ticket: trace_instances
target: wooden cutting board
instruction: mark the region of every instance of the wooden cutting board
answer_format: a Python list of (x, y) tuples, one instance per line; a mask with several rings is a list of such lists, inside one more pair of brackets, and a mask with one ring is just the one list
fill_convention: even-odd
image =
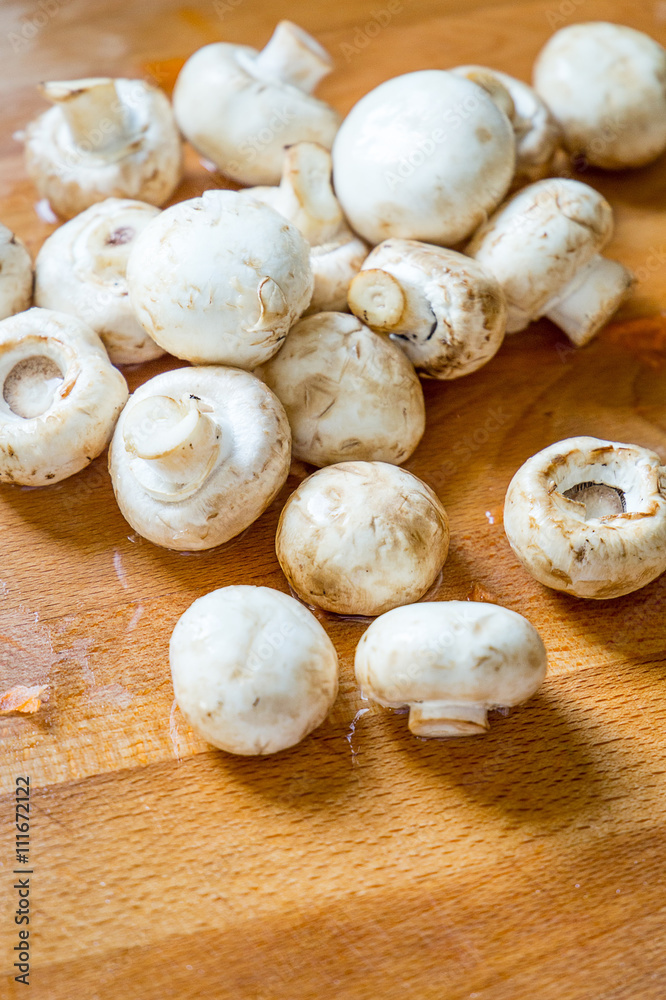
[[(663, 878), (665, 797), (666, 577), (619, 601), (585, 603), (545, 590), (525, 573), (512, 555), (502, 529), (502, 499), (513, 472), (528, 456), (557, 439), (582, 433), (639, 443), (666, 456), (666, 162), (629, 174), (583, 176), (609, 196), (617, 212), (617, 234), (609, 252), (640, 272), (641, 283), (615, 323), (587, 349), (575, 352), (547, 322), (509, 340), (487, 368), (454, 384), (425, 384), (429, 426), (408, 468), (436, 489), (451, 516), (452, 552), (431, 598), (491, 600), (523, 613), (539, 628), (550, 654), (550, 675), (531, 703), (494, 722), (489, 736), (464, 740), (420, 741), (408, 735), (405, 717), (362, 703), (353, 679), (353, 652), (366, 624), (320, 615), (341, 656), (341, 691), (328, 721), (300, 746), (268, 759), (239, 759), (212, 750), (192, 733), (174, 706), (166, 646), (175, 621), (197, 596), (228, 583), (260, 583), (287, 590), (272, 548), (282, 503), (308, 470), (297, 466), (277, 502), (245, 535), (207, 554), (175, 554), (146, 543), (127, 526), (114, 503), (104, 455), (74, 478), (46, 489), (0, 488), (0, 691), (19, 683), (45, 685), (44, 704), (34, 715), (0, 716), (2, 865), (1, 996), (62, 1000), (403, 1000), (662, 1000), (666, 993), (666, 943)], [(220, 38), (262, 46), (280, 16), (289, 16), (317, 35), (336, 57), (337, 67), (320, 92), (344, 112), (370, 87), (402, 71), (484, 61), (528, 80), (533, 59), (553, 29), (576, 20), (606, 19), (634, 25), (666, 44), (666, 2), (575, 0), (525, 2), (430, 0), (330, 2), (237, 0), (88, 4), (81, 0), (5, 3), (0, 13), (4, 90), (0, 147), (0, 215), (35, 251), (54, 226), (40, 218), (12, 133), (43, 107), (33, 87), (39, 79), (103, 74), (152, 76), (168, 89), (185, 57), (201, 45)], [(21, 774), (31, 779), (31, 993), (15, 982), (14, 781)], [(191, 153), (178, 200), (217, 183)], [(126, 372), (132, 389), (167, 365), (158, 363)]]

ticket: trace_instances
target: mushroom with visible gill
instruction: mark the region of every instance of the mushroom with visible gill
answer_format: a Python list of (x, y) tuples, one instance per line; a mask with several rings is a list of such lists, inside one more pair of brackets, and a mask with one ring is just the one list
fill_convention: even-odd
[(156, 207), (139, 201), (111, 198), (94, 205), (58, 228), (43, 244), (36, 259), (35, 301), (37, 305), (76, 315), (94, 329), (103, 341), (113, 364), (128, 364), (151, 360), (165, 353), (140, 326), (129, 302), (126, 269), (130, 252), (138, 235), (160, 212)]
[(349, 283), (360, 268), (368, 252), (368, 245), (352, 232), (346, 223), (331, 185), (331, 157), (329, 152), (318, 144), (301, 142), (286, 150), (281, 183), (276, 187), (256, 187), (243, 190), (240, 194), (268, 204), (296, 226), (308, 241), (311, 248), (311, 264), (314, 276), (314, 289), (312, 299), (306, 313), (346, 310)]
[(162, 91), (141, 80), (101, 78), (79, 79), (41, 84), (41, 92), (54, 106), (30, 123), (25, 130), (26, 169), (40, 194), (61, 217), (68, 218), (109, 197), (137, 199), (156, 205), (164, 204), (176, 187), (182, 174), (182, 153), (181, 142), (169, 101)]
[(578, 437), (557, 442), (528, 459), (515, 474), (507, 492), (504, 511), (504, 529), (514, 552), (531, 575), (544, 585), (582, 598), (609, 599), (630, 593), (651, 582), (666, 570), (666, 470), (657, 454), (639, 446), (586, 437)]
[(407, 460), (418, 444), (425, 429), (425, 408), (421, 385), (412, 365), (395, 344), (374, 333), (355, 317), (346, 313), (322, 312), (302, 319), (292, 328), (285, 344), (278, 354), (255, 372), (273, 390), (284, 406), (291, 426), (293, 457), (321, 466), (352, 460), (377, 461), (399, 464)]
[(262, 52), (248, 46), (216, 42), (199, 49), (186, 62), (176, 82), (173, 98), (176, 118), (183, 134), (198, 151), (210, 160), (226, 175), (239, 183), (249, 185), (277, 184), (280, 179), (285, 148), (301, 141), (316, 142), (329, 149), (340, 123), (338, 112), (312, 94), (319, 81), (331, 71), (332, 59), (311, 35), (289, 21), (281, 21)]
[(323, 722), (335, 701), (338, 688), (338, 659), (334, 646), (314, 615), (293, 598), (269, 587), (228, 586), (199, 597), (178, 620), (170, 640), (170, 663), (176, 701), (188, 722), (206, 741), (228, 752), (243, 755), (268, 755), (296, 745)]
[(119, 418), (109, 452), (109, 466), (116, 499), (124, 517), (138, 533), (158, 545), (177, 550), (201, 550), (220, 545), (243, 531), (261, 515), (278, 493), (287, 478), (290, 461), (290, 429), (282, 406), (267, 386), (248, 372), (216, 366), (182, 368), (160, 374), (138, 387)]
[(95, 332), (77, 318), (50, 310), (32, 308), (0, 322), (0, 384), (2, 391), (0, 402), (0, 482), (37, 486), (57, 483), (82, 469), (101, 453), (111, 437), (116, 420), (127, 399), (128, 392), (124, 377), (111, 364), (101, 341)]
[(475, 371), (488, 362), (501, 346), (506, 329), (507, 309), (503, 292), (496, 278), (476, 261), (455, 251), (414, 241), (391, 239), (374, 248), (351, 283), (348, 298), (351, 311), (376, 331), (389, 333), (421, 374), (438, 379), (455, 379)]
[(587, 185), (571, 179), (550, 178), (526, 187), (499, 209), (475, 234), (465, 251), (497, 278), (505, 294), (508, 307), (507, 333), (524, 330), (532, 321), (545, 316), (562, 329), (576, 346), (584, 346), (607, 323), (631, 289), (635, 277), (620, 263), (601, 256), (600, 252), (610, 240), (613, 232), (613, 215), (611, 207), (601, 194)]
[(30, 255), (25, 246), (8, 227), (0, 223), (0, 320), (4, 319), (29, 308), (33, 293), (33, 267)]
[(308, 306), (312, 295), (313, 281), (308, 244), (299, 231), (269, 206), (243, 198), (236, 192), (210, 189), (197, 198), (178, 203), (161, 212), (138, 236), (128, 260), (127, 275), (131, 304), (142, 326), (155, 342), (173, 355), (195, 363), (226, 364), (250, 369), (268, 360), (278, 351), (290, 328)]
[(449, 541), (448, 517), (435, 493), (414, 475), (394, 465), (377, 462), (346, 462), (320, 470), (302, 482), (286, 503), (279, 521), (276, 539), (276, 550), (279, 562), (292, 588), (305, 602), (335, 613), (372, 616), (420, 599), (434, 583), (447, 557)]
[(515, 706), (529, 699), (541, 685), (547, 670), (546, 650), (538, 632), (524, 617), (503, 607), (477, 602), (447, 601), (422, 603), (394, 609), (375, 620), (360, 640), (355, 653), (355, 674), (363, 695), (386, 707), (397, 708), (409, 706), (408, 728), (414, 735), (422, 737), (445, 737), (484, 734), (489, 728), (487, 714), (490, 709)]

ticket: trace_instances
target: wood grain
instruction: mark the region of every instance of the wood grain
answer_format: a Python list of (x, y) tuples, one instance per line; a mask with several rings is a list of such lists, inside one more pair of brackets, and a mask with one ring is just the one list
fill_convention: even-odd
[[(31, 996), (44, 1000), (202, 1000), (398, 1000), (637, 1000), (663, 1000), (666, 963), (664, 934), (666, 579), (618, 601), (585, 603), (547, 591), (530, 578), (512, 556), (502, 529), (503, 494), (516, 467), (539, 448), (568, 435), (589, 434), (635, 442), (666, 455), (666, 172), (664, 161), (632, 174), (583, 176), (612, 199), (618, 227), (610, 253), (640, 271), (640, 285), (614, 325), (586, 350), (576, 351), (546, 322), (508, 340), (491, 366), (451, 385), (425, 383), (429, 429), (407, 467), (436, 489), (451, 516), (452, 553), (430, 598), (490, 599), (523, 613), (540, 629), (549, 651), (550, 674), (540, 694), (477, 740), (423, 741), (408, 736), (405, 717), (361, 702), (353, 678), (353, 650), (367, 623), (320, 615), (341, 656), (340, 696), (327, 722), (299, 747), (265, 760), (236, 759), (211, 750), (187, 727), (174, 705), (166, 651), (173, 624), (195, 597), (227, 583), (261, 583), (287, 590), (272, 548), (279, 509), (308, 469), (294, 465), (288, 484), (270, 510), (240, 538), (212, 552), (183, 555), (159, 549), (132, 533), (115, 506), (104, 456), (76, 477), (48, 489), (1, 488), (0, 688), (46, 684), (48, 699), (36, 715), (0, 717), (2, 896), (14, 905), (12, 791), (16, 774), (31, 775), (33, 892)], [(11, 40), (42, 8), (24, 3), (5, 3), (0, 14), (0, 42), (5, 38), (4, 111), (0, 142), (0, 217), (36, 251), (53, 227), (39, 218), (12, 133), (41, 108), (33, 84), (47, 76), (150, 74), (168, 88), (186, 55), (218, 37), (261, 45), (280, 16), (289, 16), (317, 34), (339, 60), (321, 93), (343, 110), (389, 75), (424, 67), (483, 61), (528, 79), (532, 61), (557, 20), (605, 19), (632, 24), (666, 43), (666, 5), (605, 1), (512, 3), (412, 0), (356, 55), (348, 51), (383, 0), (346, 4), (202, 3), (63, 0), (21, 52)], [(0, 930), (0, 997), (22, 997), (11, 968), (16, 932), (8, 905)], [(217, 183), (191, 152), (178, 200)], [(163, 361), (126, 371), (132, 388), (171, 364)]]

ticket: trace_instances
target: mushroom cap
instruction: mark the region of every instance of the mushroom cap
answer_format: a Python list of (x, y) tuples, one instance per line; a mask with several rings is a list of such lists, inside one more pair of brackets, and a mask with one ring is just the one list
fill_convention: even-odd
[(294, 591), (306, 602), (335, 613), (373, 616), (422, 598), (437, 577), (448, 554), (449, 532), (447, 515), (436, 494), (417, 477), (393, 465), (376, 462), (347, 462), (320, 470), (302, 482), (289, 499), (281, 514), (276, 537), (276, 551), (281, 567)]
[(288, 595), (266, 587), (230, 586), (213, 591), (193, 602), (176, 623), (170, 642), (170, 663), (176, 700), (187, 721), (208, 742), (230, 753), (245, 755), (271, 754), (295, 745), (324, 721), (335, 700), (338, 688), (338, 658), (331, 640), (312, 613)]
[(466, 252), (497, 278), (505, 294), (508, 307), (507, 332), (517, 332), (547, 312), (551, 301), (610, 240), (613, 230), (613, 213), (610, 205), (601, 194), (589, 186), (573, 179), (549, 178), (531, 185), (516, 194), (479, 229), (467, 247)]
[[(414, 241), (391, 239), (374, 248), (364, 262), (362, 271), (378, 269), (387, 272), (398, 281), (404, 297), (404, 309), (399, 319), (390, 326), (391, 335), (410, 360), (421, 373), (434, 378), (451, 380), (472, 373), (488, 362), (496, 353), (503, 342), (507, 319), (507, 308), (503, 292), (495, 277), (474, 260), (454, 251)], [(350, 294), (350, 305), (356, 313), (356, 309)], [(360, 318), (368, 320), (361, 312)]]
[(336, 194), (353, 229), (374, 245), (389, 237), (422, 240), (433, 244), (453, 245), (470, 236), (507, 194), (515, 169), (515, 143), (511, 123), (484, 89), (452, 72), (429, 70), (402, 75), (382, 83), (358, 102), (341, 125), (333, 146), (334, 179)]
[(354, 316), (337, 312), (323, 312), (301, 320), (292, 329), (282, 350), (256, 373), (273, 390), (284, 406), (291, 426), (293, 455), (318, 467), (351, 460), (378, 461), (399, 464), (411, 456), (425, 430), (425, 407), (420, 382), (411, 364), (398, 348), (385, 338), (374, 333)]
[(110, 148), (96, 146), (94, 134), (84, 147), (76, 144), (61, 106), (55, 105), (26, 126), (25, 139), (26, 168), (41, 197), (48, 199), (54, 211), (64, 218), (70, 218), (96, 203), (110, 197), (137, 199), (156, 205), (162, 205), (175, 190), (182, 174), (182, 146), (169, 101), (162, 91), (141, 80), (114, 79), (118, 102), (122, 110), (127, 134), (120, 143)]
[(316, 142), (330, 149), (340, 122), (340, 116), (332, 107), (291, 83), (263, 75), (257, 60), (259, 53), (254, 48), (226, 43), (215, 43), (202, 47), (188, 59), (178, 77), (173, 94), (174, 110), (181, 131), (198, 151), (213, 162), (226, 175), (239, 183), (248, 185), (277, 184), (280, 178), (285, 148), (301, 141)]
[(8, 227), (0, 223), (0, 320), (4, 319), (29, 308), (33, 292), (33, 267), (31, 257), (25, 246)]
[[(272, 502), (287, 478), (290, 461), (290, 429), (281, 404), (266, 385), (249, 373), (231, 368), (209, 366), (197, 368), (186, 367), (162, 373), (137, 388), (119, 418), (109, 453), (109, 466), (117, 502), (124, 517), (138, 533), (158, 545), (177, 550), (204, 550), (226, 542), (252, 524)], [(191, 461), (163, 481), (159, 463), (162, 453), (137, 454), (136, 423), (143, 440), (160, 439), (164, 424), (164, 399), (169, 410), (178, 406), (184, 423), (197, 416), (191, 409), (194, 402), (202, 429), (207, 431), (204, 448), (195, 437), (192, 442)], [(155, 409), (146, 413), (147, 401), (152, 399)]]
[[(618, 597), (643, 587), (666, 570), (666, 485), (665, 472), (657, 455), (643, 447), (587, 437), (576, 437), (555, 443), (530, 458), (513, 477), (506, 496), (504, 515), (505, 532), (513, 550), (527, 570), (544, 585), (579, 597), (605, 599)], [(587, 514), (585, 504), (564, 494), (591, 483), (604, 486), (621, 501), (622, 509), (615, 513), (598, 516), (600, 507)]]
[(128, 258), (137, 236), (160, 213), (157, 208), (140, 201), (111, 198), (96, 204), (62, 225), (46, 239), (36, 258), (35, 305), (75, 315), (88, 324), (102, 339), (113, 364), (128, 364), (151, 360), (165, 353), (148, 335), (138, 322), (129, 302), (126, 272)]
[(655, 160), (666, 148), (666, 50), (648, 35), (625, 26), (606, 22), (590, 22), (570, 25), (556, 32), (545, 45), (536, 62), (534, 72), (534, 88), (549, 107), (562, 128), (566, 147), (573, 155), (583, 155), (590, 164), (608, 169), (642, 166)]
[(131, 303), (142, 326), (157, 343), (172, 354), (195, 363), (219, 363), (251, 368), (264, 362), (277, 352), (289, 329), (310, 302), (313, 286), (308, 244), (297, 229), (270, 207), (239, 196), (236, 192), (209, 189), (201, 197), (178, 203), (163, 211), (140, 234), (128, 259), (127, 274)]
[(546, 176), (561, 140), (560, 127), (546, 104), (531, 86), (512, 76), (498, 70), (476, 65), (456, 66), (452, 71), (484, 86), (484, 81), (489, 77), (500, 83), (508, 92), (513, 102), (513, 112), (512, 123), (516, 141), (516, 180), (533, 182)]
[[(488, 709), (518, 705), (532, 696), (543, 682), (547, 667), (546, 650), (537, 630), (521, 615), (497, 605), (464, 601), (420, 603), (394, 609), (375, 620), (361, 638), (355, 653), (355, 675), (364, 695), (386, 707), (415, 706), (421, 718), (430, 716), (428, 730), (413, 728), (420, 735), (460, 735), (485, 729), (488, 725), (471, 724), (469, 709), (478, 710), (483, 720)], [(410, 729), (414, 725), (410, 713)], [(457, 718), (458, 726), (450, 725)]]
[(0, 481), (31, 486), (53, 484), (81, 470), (100, 454), (110, 439), (117, 418), (127, 399), (128, 392), (124, 377), (111, 364), (103, 345), (96, 333), (77, 318), (50, 310), (32, 308), (0, 322), (0, 384), (2, 391), (0, 402)]

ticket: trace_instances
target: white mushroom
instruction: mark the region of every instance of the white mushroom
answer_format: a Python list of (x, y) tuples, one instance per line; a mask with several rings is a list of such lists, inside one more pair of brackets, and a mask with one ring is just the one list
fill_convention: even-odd
[(76, 315), (94, 329), (102, 339), (113, 364), (131, 364), (156, 358), (164, 353), (139, 324), (129, 302), (126, 271), (129, 254), (139, 233), (160, 213), (158, 209), (143, 202), (111, 198), (92, 206), (60, 227), (44, 242), (36, 260), (35, 301), (36, 305)]
[(421, 385), (412, 365), (397, 347), (385, 338), (376, 335), (355, 317), (344, 313), (324, 312), (303, 319), (293, 327), (281, 352), (256, 372), (276, 394), (284, 406), (291, 426), (294, 457), (319, 466), (352, 460), (379, 461), (399, 464), (411, 456), (425, 430), (425, 409)]
[(282, 179), (279, 186), (250, 188), (240, 192), (243, 197), (248, 197), (268, 204), (298, 228), (311, 245), (311, 264), (314, 276), (314, 291), (307, 313), (346, 310), (349, 283), (360, 268), (368, 252), (368, 245), (351, 231), (345, 221), (331, 184), (331, 157), (329, 152), (320, 145), (302, 142), (290, 147), (285, 153)]
[(522, 190), (503, 206), (476, 233), (465, 251), (497, 278), (506, 296), (508, 307), (507, 333), (523, 330), (532, 321), (545, 316), (561, 328), (577, 347), (586, 344), (608, 321), (631, 289), (634, 277), (621, 263), (606, 259), (599, 254), (612, 237), (613, 219), (611, 206), (596, 190), (575, 180), (554, 178), (541, 181)]
[(41, 196), (47, 199), (54, 211), (68, 219), (107, 197), (135, 198), (157, 205), (163, 204), (172, 194), (182, 174), (181, 142), (168, 99), (160, 90), (140, 80), (99, 78), (43, 83), (40, 91), (54, 106), (27, 126), (25, 134), (26, 168)]
[(177, 622), (170, 641), (170, 663), (176, 701), (187, 721), (208, 742), (230, 753), (245, 755), (268, 755), (294, 746), (323, 722), (334, 703), (338, 688), (338, 657), (330, 639), (313, 614), (288, 595), (266, 587), (230, 586), (213, 591), (194, 601)]
[(515, 163), (515, 144), (511, 122), (483, 87), (455, 74), (437, 69), (406, 74), (389, 80), (370, 92), (353, 108), (341, 126), (333, 147), (334, 181), (336, 194), (352, 228), (374, 245), (390, 236), (450, 246), (468, 238), (505, 196), (513, 178)]
[(261, 52), (247, 46), (224, 43), (210, 44), (195, 52), (185, 64), (177, 80), (173, 95), (175, 115), (182, 132), (195, 148), (228, 176), (242, 184), (277, 184), (280, 179), (285, 148), (301, 141), (317, 142), (330, 150), (340, 119), (335, 109), (311, 95), (319, 81), (332, 70), (332, 59), (313, 37), (289, 21), (281, 21), (269, 42)]
[(349, 306), (353, 312), (374, 330), (389, 333), (421, 373), (439, 379), (455, 379), (477, 370), (493, 357), (503, 341), (507, 322), (507, 308), (503, 292), (495, 277), (472, 259), (454, 251), (414, 241), (391, 239), (381, 244), (370, 253), (349, 288)]
[(504, 512), (504, 528), (512, 548), (527, 570), (542, 584), (582, 598), (605, 599), (619, 597), (645, 586), (666, 570), (666, 470), (656, 454), (639, 446), (579, 436), (557, 442), (530, 458), (514, 475), (507, 493)]
[(298, 230), (270, 207), (241, 197), (234, 191), (209, 190), (200, 197), (167, 208), (143, 230), (136, 241), (126, 269), (131, 303), (140, 323), (155, 342), (175, 356), (197, 363), (221, 363), (249, 369), (266, 361), (278, 351), (289, 330), (310, 302), (313, 286), (308, 244)]
[(449, 601), (416, 604), (391, 610), (372, 623), (358, 644), (355, 657), (356, 678), (365, 696), (386, 707), (399, 708), (409, 706), (409, 730), (419, 737), (444, 737), (483, 734), (489, 729), (487, 713), (490, 709), (515, 706), (529, 699), (541, 685), (547, 670), (546, 650), (537, 630), (522, 616), (505, 608), (485, 603)]
[(563, 130), (565, 147), (575, 156), (583, 156), (589, 164), (606, 169), (618, 169), (643, 166), (655, 160), (666, 148), (666, 50), (648, 35), (622, 25), (603, 22), (591, 22), (567, 26), (553, 35), (539, 55), (534, 69), (534, 85), (541, 98), (547, 103)]
[(16, 237), (8, 227), (0, 223), (0, 320), (25, 310), (30, 306), (33, 292), (33, 267), (30, 255), (23, 243)]
[(376, 462), (347, 462), (320, 470), (302, 482), (289, 499), (281, 515), (276, 536), (276, 549), (279, 562), (293, 590), (306, 602), (339, 614), (378, 615), (392, 608), (419, 600), (434, 583), (446, 559), (449, 541), (448, 517), (441, 503), (433, 491), (415, 476), (393, 465)]
[(81, 470), (103, 451), (111, 436), (117, 418), (127, 398), (127, 386), (121, 373), (111, 365), (101, 340), (89, 327), (75, 317), (44, 309), (32, 308), (0, 322), (0, 385), (3, 389), (0, 404), (0, 482), (37, 486), (55, 483)]
[[(488, 90), (511, 121), (516, 141), (516, 172), (514, 183), (534, 182), (548, 176), (552, 169), (553, 160), (561, 141), (561, 133), (558, 124), (547, 106), (531, 86), (501, 71), (478, 65), (465, 65), (454, 68), (452, 72), (463, 76)], [(507, 93), (511, 103), (506, 100)]]
[(290, 462), (290, 430), (284, 410), (272, 392), (254, 376), (236, 369), (213, 366), (197, 368), (188, 367), (162, 373), (138, 387), (119, 418), (109, 453), (109, 466), (117, 502), (125, 518), (139, 534), (159, 545), (178, 550), (204, 550), (226, 542), (254, 522), (272, 502), (286, 480)]

